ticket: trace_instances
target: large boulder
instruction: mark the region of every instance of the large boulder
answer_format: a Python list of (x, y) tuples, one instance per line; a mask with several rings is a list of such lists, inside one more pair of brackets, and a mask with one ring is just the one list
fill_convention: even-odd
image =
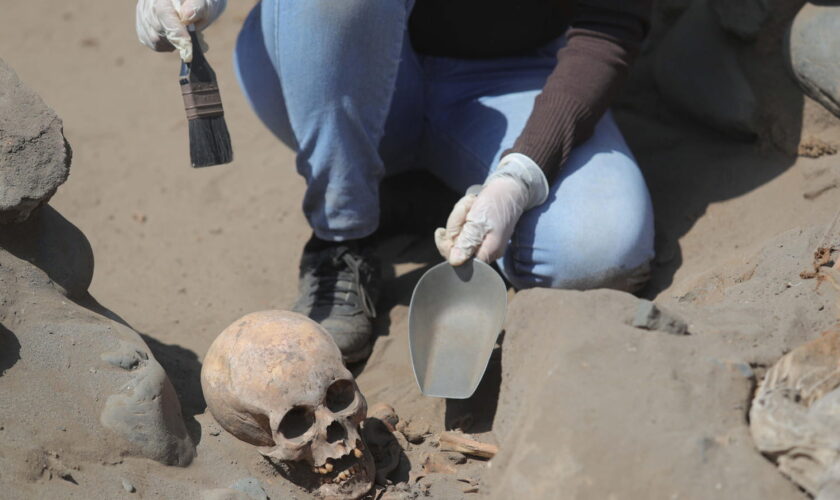
[(62, 460), (116, 463), (126, 456), (144, 457), (172, 465), (187, 465), (195, 455), (194, 445), (186, 430), (177, 396), (169, 379), (137, 332), (128, 327), (69, 300), (62, 289), (42, 269), (0, 248), (0, 401), (0, 424), (3, 428), (4, 455), (9, 458), (23, 478), (36, 479), (43, 471), (30, 469), (40, 465), (25, 457), (61, 451)]
[(801, 499), (804, 495), (755, 450), (745, 418), (755, 378), (748, 361), (719, 348), (704, 335), (679, 335), (630, 327), (640, 301), (629, 294), (603, 290), (582, 292), (536, 289), (518, 293), (511, 305), (502, 354), (503, 380), (494, 431), (499, 438), (501, 451), (493, 461), (489, 488), (493, 498), (542, 498), (597, 499), (617, 497), (628, 499), (671, 498), (748, 498)]
[(63, 135), (61, 119), (42, 100), (37, 94), (22, 83), (12, 69), (0, 59), (0, 223), (19, 222), (26, 220), (35, 209), (47, 201), (68, 177), (71, 157), (71, 151)]
[(711, 6), (720, 26), (730, 33), (744, 40), (753, 40), (770, 15), (769, 0), (711, 0)]
[(668, 104), (710, 127), (735, 138), (754, 139), (758, 130), (758, 109), (757, 100), (738, 60), (736, 44), (731, 40), (719, 25), (707, 0), (695, 0), (667, 33), (658, 48), (654, 65), (654, 75), (657, 87)]
[(840, 5), (820, 5), (808, 3), (799, 11), (790, 29), (787, 41), (790, 66), (795, 78), (806, 93), (836, 115), (840, 117), (840, 65), (837, 58), (840, 53)]

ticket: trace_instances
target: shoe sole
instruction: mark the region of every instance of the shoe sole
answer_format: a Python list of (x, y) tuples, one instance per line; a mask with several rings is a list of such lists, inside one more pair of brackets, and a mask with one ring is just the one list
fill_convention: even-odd
[(372, 351), (372, 343), (368, 343), (365, 347), (355, 352), (342, 355), (343, 362), (346, 364), (358, 362), (369, 357)]

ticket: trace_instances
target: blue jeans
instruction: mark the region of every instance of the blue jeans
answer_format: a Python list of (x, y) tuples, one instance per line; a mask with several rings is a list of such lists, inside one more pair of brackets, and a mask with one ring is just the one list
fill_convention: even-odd
[[(414, 52), (408, 39), (407, 24), (413, 0), (264, 0), (251, 11), (239, 36), (235, 53), (235, 66), (242, 89), (262, 122), (296, 153), (296, 168), (308, 183), (302, 208), (317, 237), (333, 241), (365, 237), (375, 231), (379, 222), (378, 189), (382, 177), (414, 168), (427, 169), (450, 187), (462, 194), (470, 185), (482, 183), (506, 149), (511, 146), (523, 128), (539, 93), (556, 62), (556, 52), (562, 40), (518, 57), (470, 60), (424, 56)], [(551, 187), (548, 201), (522, 215), (507, 251), (498, 264), (516, 288), (541, 287), (585, 289), (603, 287), (635, 289), (645, 280), (653, 253), (653, 217), (649, 193), (637, 165), (610, 113), (599, 121), (593, 137), (576, 147)]]

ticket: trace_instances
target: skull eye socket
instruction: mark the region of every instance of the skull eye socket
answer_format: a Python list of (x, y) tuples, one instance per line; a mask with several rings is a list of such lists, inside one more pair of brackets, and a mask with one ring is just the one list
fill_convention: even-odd
[(327, 391), (325, 404), (330, 411), (335, 413), (343, 410), (349, 407), (355, 399), (355, 386), (353, 382), (349, 380), (338, 380), (331, 385)]
[(297, 406), (288, 411), (281, 421), (278, 427), (278, 431), (287, 439), (292, 439), (302, 435), (311, 428), (315, 421), (315, 417), (311, 408), (301, 406)]

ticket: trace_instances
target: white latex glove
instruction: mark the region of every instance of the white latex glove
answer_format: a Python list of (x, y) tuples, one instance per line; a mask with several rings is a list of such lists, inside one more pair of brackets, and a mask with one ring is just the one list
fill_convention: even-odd
[(435, 232), (435, 241), (440, 253), (453, 266), (461, 265), (473, 256), (489, 264), (502, 256), (518, 221), (524, 211), (542, 204), (548, 196), (548, 183), (541, 169), (527, 156), (515, 152), (502, 158), (498, 167), (487, 179), (478, 194), (469, 193), (456, 203), (446, 223), (446, 228), (438, 228)]
[(177, 48), (183, 61), (192, 62), (192, 44), (186, 25), (194, 25), (198, 33), (218, 18), (226, 7), (226, 0), (138, 0), (136, 8), (136, 30), (140, 42), (156, 51), (171, 51)]

